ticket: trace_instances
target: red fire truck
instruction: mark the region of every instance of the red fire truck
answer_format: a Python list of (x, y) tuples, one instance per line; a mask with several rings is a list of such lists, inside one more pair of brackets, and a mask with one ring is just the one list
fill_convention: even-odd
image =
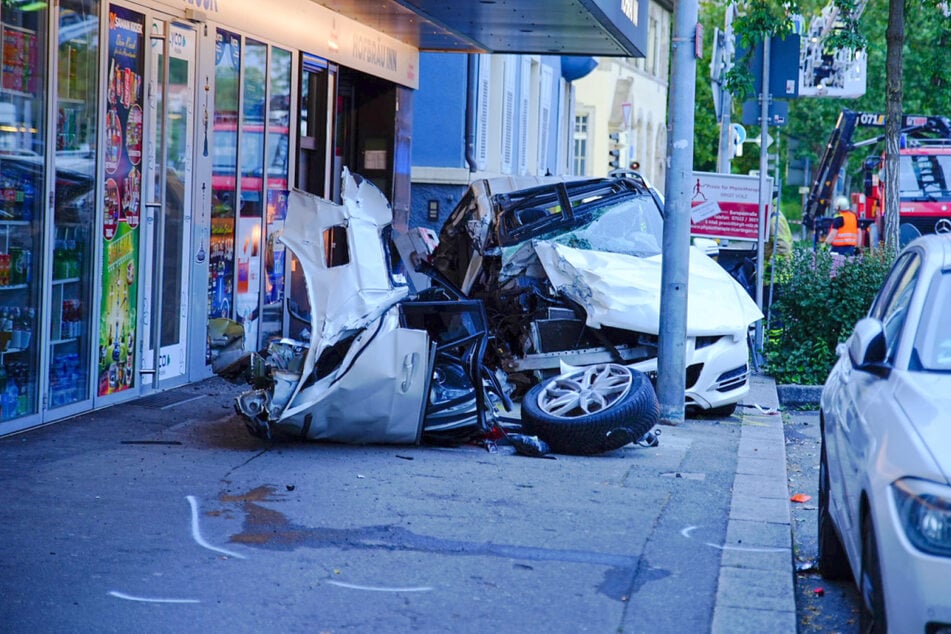
[[(900, 204), (899, 209), (900, 242), (904, 244), (920, 234), (951, 231), (951, 120), (943, 116), (923, 116), (905, 115), (902, 120), (899, 159)], [(838, 177), (850, 152), (858, 148), (876, 145), (884, 139), (884, 134), (854, 143), (852, 139), (857, 126), (884, 128), (885, 115), (842, 110), (820, 163), (804, 209), (803, 220), (807, 227), (814, 228), (817, 240), (826, 233), (831, 224), (830, 207)], [(879, 154), (868, 157), (864, 163), (864, 194), (853, 195), (853, 208), (865, 233), (865, 245), (874, 243), (883, 235), (884, 193), (883, 156)]]

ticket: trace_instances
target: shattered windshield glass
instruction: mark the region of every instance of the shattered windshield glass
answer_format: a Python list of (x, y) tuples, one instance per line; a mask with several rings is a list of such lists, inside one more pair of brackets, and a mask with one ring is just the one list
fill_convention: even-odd
[(643, 257), (655, 256), (661, 252), (663, 221), (655, 202), (650, 196), (627, 197), (592, 212), (592, 220), (583, 226), (551, 238), (554, 242), (577, 249), (601, 251)]

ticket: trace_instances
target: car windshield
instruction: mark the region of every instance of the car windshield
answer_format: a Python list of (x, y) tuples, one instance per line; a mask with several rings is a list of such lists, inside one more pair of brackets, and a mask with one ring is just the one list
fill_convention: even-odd
[(925, 306), (922, 312), (914, 347), (912, 368), (927, 371), (951, 372), (951, 320), (946, 318), (951, 311), (951, 271), (943, 271), (935, 276), (928, 293)]
[(926, 201), (951, 200), (951, 155), (945, 154), (916, 154), (901, 156), (899, 173), (900, 183), (900, 195), (903, 200), (916, 201)]
[(649, 257), (659, 254), (661, 250), (663, 227), (663, 221), (654, 199), (647, 195), (631, 197), (624, 197), (592, 212), (590, 222), (552, 238), (554, 242), (574, 248), (624, 254), (640, 257)]

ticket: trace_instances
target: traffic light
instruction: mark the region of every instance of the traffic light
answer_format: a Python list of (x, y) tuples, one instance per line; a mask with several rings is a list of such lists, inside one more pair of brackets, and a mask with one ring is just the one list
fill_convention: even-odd
[(630, 169), (633, 171), (637, 171), (640, 169), (640, 165), (639, 161), (633, 160), (630, 164)]
[(609, 152), (610, 159), (609, 160), (609, 164), (610, 168), (615, 169), (619, 169), (619, 159), (620, 151), (617, 149), (611, 149)]
[(611, 147), (609, 150), (609, 165), (610, 169), (618, 169), (620, 165), (619, 161), (620, 153), (619, 142), (620, 144), (620, 134), (617, 132), (613, 132), (608, 135), (611, 143)]
[(608, 135), (608, 137), (611, 141), (611, 147), (608, 151), (608, 168), (614, 170), (621, 168), (621, 132), (613, 132)]

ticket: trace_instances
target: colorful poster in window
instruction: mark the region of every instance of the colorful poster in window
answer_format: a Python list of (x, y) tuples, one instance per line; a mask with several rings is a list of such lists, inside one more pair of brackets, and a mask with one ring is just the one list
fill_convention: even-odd
[(285, 247), (280, 238), (283, 232), (287, 209), (288, 190), (268, 189), (267, 194), (267, 241), (265, 249), (266, 276), (265, 285), (265, 304), (276, 304), (282, 302), (284, 297), (285, 275)]
[(135, 386), (136, 314), (138, 284), (139, 230), (141, 195), (141, 173), (137, 167), (141, 156), (141, 116), (142, 112), (145, 32), (145, 15), (111, 4), (109, 12), (108, 62), (105, 148), (104, 211), (102, 226), (103, 249), (101, 318), (99, 327), (98, 396), (104, 396), (122, 391)]
[[(219, 28), (216, 32), (214, 110), (213, 129), (210, 140), (213, 169), (211, 209), (211, 232), (209, 249), (208, 307), (209, 319), (237, 317), (235, 309), (235, 218), (238, 206), (236, 198), (238, 141), (237, 129), (241, 58), (241, 38), (238, 34)], [(206, 362), (211, 363), (211, 353), (209, 349), (206, 353)], [(246, 275), (238, 284), (250, 283)]]

